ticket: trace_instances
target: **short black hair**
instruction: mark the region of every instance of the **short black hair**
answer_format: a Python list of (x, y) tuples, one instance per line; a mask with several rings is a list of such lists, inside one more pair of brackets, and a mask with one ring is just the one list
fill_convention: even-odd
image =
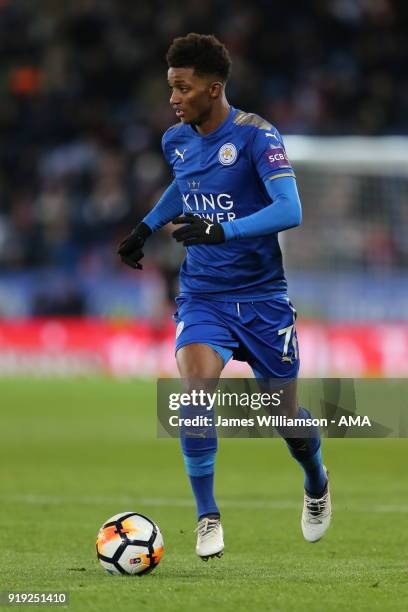
[(166, 59), (169, 67), (178, 68), (193, 68), (196, 73), (200, 75), (218, 75), (225, 83), (230, 75), (232, 62), (230, 55), (226, 47), (213, 35), (206, 35), (194, 33), (190, 33), (183, 37), (178, 37), (174, 39), (166, 55)]

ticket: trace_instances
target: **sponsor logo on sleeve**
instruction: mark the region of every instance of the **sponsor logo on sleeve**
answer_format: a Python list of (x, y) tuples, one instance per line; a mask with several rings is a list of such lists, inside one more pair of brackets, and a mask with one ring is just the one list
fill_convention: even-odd
[(291, 167), (285, 151), (282, 146), (272, 146), (264, 152), (264, 156), (271, 170), (278, 170), (278, 169)]

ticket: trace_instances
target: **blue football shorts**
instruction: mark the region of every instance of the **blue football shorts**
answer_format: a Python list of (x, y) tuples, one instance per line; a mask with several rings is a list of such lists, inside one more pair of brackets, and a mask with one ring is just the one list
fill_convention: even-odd
[(220, 354), (225, 364), (232, 358), (248, 363), (257, 378), (285, 378), (292, 379), (297, 376), (299, 368), (298, 346), (295, 326), (296, 312), (287, 295), (282, 292), (267, 301), (244, 302), (226, 302), (207, 300), (203, 297), (187, 296), (179, 296), (176, 300), (178, 309), (173, 318), (177, 322), (176, 337), (176, 353), (181, 347), (194, 343), (207, 344)]

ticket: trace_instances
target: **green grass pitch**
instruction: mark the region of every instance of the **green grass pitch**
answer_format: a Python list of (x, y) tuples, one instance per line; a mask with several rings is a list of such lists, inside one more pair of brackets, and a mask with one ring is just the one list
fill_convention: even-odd
[[(155, 383), (134, 381), (119, 382), (106, 379), (30, 380), (0, 380), (1, 414), (0, 439), (1, 464), (0, 591), (68, 591), (71, 611), (177, 611), (206, 610), (233, 611), (253, 609), (283, 611), (388, 610), (408, 610), (408, 440), (325, 440), (324, 459), (331, 472), (335, 515), (326, 539), (311, 546), (301, 536), (302, 474), (280, 440), (221, 440), (217, 465), (216, 486), (225, 528), (226, 550), (224, 557), (204, 563), (195, 557), (195, 512), (176, 440), (157, 440), (155, 432)], [(150, 575), (142, 577), (113, 577), (104, 572), (95, 558), (95, 539), (98, 528), (110, 515), (126, 510), (139, 511), (152, 517), (163, 529), (166, 551), (160, 566)]]

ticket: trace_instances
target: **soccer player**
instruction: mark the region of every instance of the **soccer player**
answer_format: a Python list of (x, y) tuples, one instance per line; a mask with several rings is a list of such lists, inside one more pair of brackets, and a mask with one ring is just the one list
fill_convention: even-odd
[[(294, 172), (287, 158), (281, 135), (273, 125), (257, 115), (233, 108), (227, 101), (225, 89), (231, 68), (231, 60), (226, 47), (213, 36), (192, 33), (174, 40), (167, 53), (170, 102), (179, 121), (165, 132), (162, 141), (163, 153), (174, 174), (174, 180), (152, 210), (121, 244), (118, 251), (124, 263), (140, 270), (144, 243), (152, 233), (171, 221), (180, 226), (172, 235), (186, 247), (187, 254), (180, 271), (180, 295), (177, 300), (176, 360), (182, 379), (205, 379), (218, 380), (224, 367), (233, 356), (248, 363), (258, 379), (296, 379), (299, 363), (295, 325), (295, 311), (289, 300), (277, 233), (299, 225), (301, 221), (301, 209)], [(213, 492), (215, 458), (217, 447), (216, 437), (201, 438), (182, 436), (181, 441), (185, 464), (196, 502), (198, 519), (196, 552), (203, 560), (223, 554), (224, 545), (220, 514)], [(321, 538), (330, 524), (331, 504), (327, 472), (322, 462), (319, 432), (315, 426), (306, 427), (301, 437), (285, 437), (289, 451), (304, 470), (304, 502), (301, 523), (304, 539), (313, 543)], [(307, 419), (311, 414), (294, 400), (289, 415)]]

